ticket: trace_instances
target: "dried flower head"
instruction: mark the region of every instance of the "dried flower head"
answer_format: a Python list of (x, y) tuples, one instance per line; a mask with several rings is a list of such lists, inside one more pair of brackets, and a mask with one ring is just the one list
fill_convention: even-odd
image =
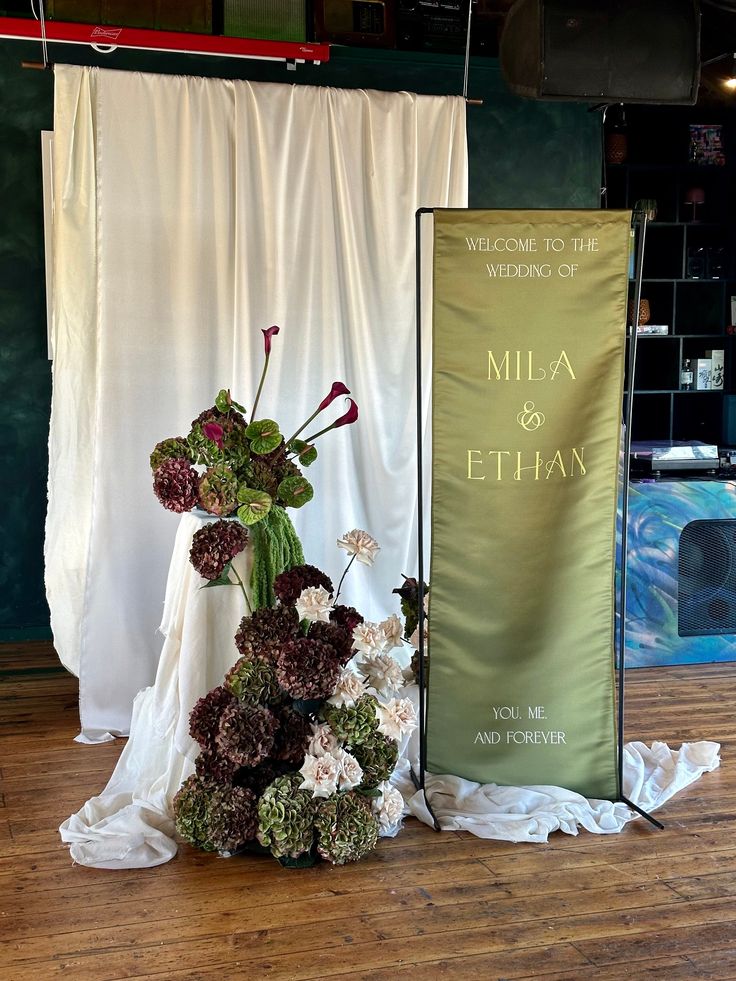
[(316, 808), (315, 827), (317, 834), (317, 848), (320, 855), (334, 864), (340, 865), (350, 861), (356, 861), (362, 858), (376, 846), (378, 835), (378, 821), (372, 812), (371, 804), (364, 798), (353, 791), (334, 795), (318, 803)]
[(281, 696), (273, 664), (270, 659), (256, 655), (251, 657), (241, 657), (225, 676), (224, 686), (240, 700), (256, 704), (268, 705), (277, 702)]
[(273, 586), (275, 595), (283, 605), (294, 605), (304, 589), (308, 587), (322, 587), (330, 596), (334, 591), (333, 584), (329, 577), (316, 567), (308, 564), (303, 564), (292, 568), (281, 573), (275, 578)]
[(190, 562), (198, 573), (206, 579), (211, 580), (218, 579), (222, 574), (227, 564), (244, 549), (248, 541), (248, 531), (238, 522), (221, 519), (217, 521), (205, 523), (193, 536), (190, 551)]
[(192, 738), (204, 749), (214, 749), (221, 717), (226, 708), (234, 704), (235, 699), (231, 692), (221, 686), (217, 686), (197, 701), (191, 711), (189, 721), (189, 732)]
[(279, 722), (279, 726), (271, 753), (271, 758), (295, 766), (300, 765), (304, 760), (312, 734), (312, 728), (308, 719), (290, 707), (282, 706), (274, 710)]
[(260, 656), (273, 658), (283, 644), (297, 636), (299, 631), (299, 619), (294, 607), (263, 607), (242, 619), (235, 637), (235, 643), (240, 655), (247, 657)]
[(191, 459), (191, 452), (187, 440), (182, 437), (171, 437), (163, 440), (156, 444), (150, 456), (149, 461), (153, 474), (166, 459)]
[(308, 634), (309, 638), (321, 641), (334, 647), (340, 664), (344, 665), (353, 658), (352, 638), (349, 632), (333, 622), (323, 622), (315, 621), (310, 625)]
[(353, 748), (353, 753), (363, 770), (363, 787), (370, 788), (377, 786), (381, 782), (389, 779), (395, 768), (398, 759), (399, 747), (396, 741), (376, 731), (370, 734), (358, 745)]
[(186, 779), (173, 799), (173, 807), (176, 830), (181, 837), (196, 847), (211, 851), (216, 849), (209, 836), (210, 807), (214, 786), (193, 773)]
[(292, 773), (277, 778), (264, 791), (259, 801), (258, 808), (259, 827), (258, 838), (261, 844), (269, 848), (274, 856), (295, 858), (311, 849), (314, 836), (314, 807), (311, 796), (308, 792), (298, 789), (301, 782), (300, 774)]
[(241, 766), (255, 766), (268, 758), (272, 750), (279, 723), (274, 714), (266, 708), (236, 701), (223, 711), (215, 741), (218, 750), (231, 760)]
[(161, 503), (164, 507), (177, 513), (189, 511), (198, 503), (198, 475), (187, 459), (183, 458), (164, 459), (155, 472), (153, 486), (154, 492)]
[(199, 502), (203, 509), (215, 515), (228, 515), (236, 510), (238, 503), (238, 480), (230, 467), (225, 464), (218, 464), (209, 468), (200, 478), (198, 492)]
[(301, 637), (285, 643), (279, 651), (276, 662), (276, 676), (282, 688), (295, 699), (314, 699), (325, 698), (333, 692), (339, 671), (338, 654), (332, 646), (306, 637)]
[(222, 852), (232, 852), (255, 838), (258, 830), (257, 797), (252, 790), (231, 786), (218, 786), (212, 795), (209, 808), (208, 837), (213, 847)]
[(330, 621), (345, 629), (351, 636), (355, 628), (360, 624), (364, 622), (363, 616), (356, 610), (352, 607), (338, 604), (334, 606), (330, 616)]

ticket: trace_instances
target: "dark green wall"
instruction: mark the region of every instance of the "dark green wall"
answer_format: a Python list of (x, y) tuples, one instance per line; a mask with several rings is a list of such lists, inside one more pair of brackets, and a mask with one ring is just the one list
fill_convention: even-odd
[[(0, 641), (50, 637), (43, 585), (43, 530), (46, 506), (47, 444), (50, 397), (50, 367), (46, 357), (46, 338), (39, 130), (52, 128), (53, 77), (50, 72), (21, 69), (21, 60), (40, 60), (40, 45), (24, 42), (0, 41), (0, 383), (0, 453), (6, 490), (0, 509)], [(471, 207), (597, 207), (600, 181), (600, 120), (582, 105), (527, 102), (507, 93), (495, 62), (476, 58), (470, 69), (469, 96), (485, 100), (483, 106), (468, 106)], [(137, 52), (117, 52), (105, 57), (85, 47), (50, 45), (51, 55), (58, 62), (101, 65), (105, 67), (293, 83), (415, 91), (430, 94), (460, 94), (464, 66), (458, 57), (333, 48), (328, 65), (304, 65), (288, 72), (283, 64)]]

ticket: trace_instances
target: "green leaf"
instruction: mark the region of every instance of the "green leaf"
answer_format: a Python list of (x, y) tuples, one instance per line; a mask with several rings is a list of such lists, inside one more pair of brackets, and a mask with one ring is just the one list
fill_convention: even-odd
[(251, 442), (251, 451), (258, 455), (265, 455), (276, 449), (283, 442), (283, 436), (280, 432), (278, 425), (274, 420), (265, 419), (251, 422), (246, 429), (246, 436)]
[(236, 400), (231, 400), (231, 403), (232, 407), (242, 413), (245, 413), (245, 407), (241, 404), (235, 401)]
[(230, 406), (229, 391), (224, 389), (219, 391), (219, 392), (215, 399), (215, 406), (220, 413), (228, 413)]
[(291, 476), (282, 480), (278, 487), (277, 496), (279, 500), (286, 506), (295, 508), (299, 508), (307, 503), (313, 498), (314, 492), (312, 485), (302, 476)]
[(356, 793), (365, 798), (371, 799), (375, 799), (381, 796), (381, 791), (376, 787), (360, 787), (356, 789)]
[(294, 439), (288, 445), (288, 450), (297, 454), (298, 459), (301, 465), (306, 466), (310, 466), (317, 458), (317, 449), (311, 444), (299, 439)]
[(242, 485), (238, 491), (238, 499), (242, 505), (237, 511), (238, 517), (244, 525), (252, 525), (264, 519), (272, 508), (272, 498), (267, 493), (249, 488)]

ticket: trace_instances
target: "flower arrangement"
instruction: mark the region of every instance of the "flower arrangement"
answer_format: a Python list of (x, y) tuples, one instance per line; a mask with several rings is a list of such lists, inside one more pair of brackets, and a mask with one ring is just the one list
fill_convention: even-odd
[[(403, 813), (403, 798), (390, 782), (403, 738), (417, 726), (413, 703), (402, 696), (405, 674), (391, 652), (403, 644), (404, 627), (396, 614), (380, 623), (367, 622), (357, 610), (338, 601), (345, 572), (336, 588), (321, 570), (304, 563), (277, 574), (273, 583), (274, 604), (243, 617), (234, 640), (240, 656), (221, 684), (198, 701), (190, 714), (190, 732), (200, 748), (195, 771), (184, 783), (173, 800), (177, 832), (196, 847), (228, 854), (248, 848), (266, 849), (284, 865), (305, 866), (322, 859), (337, 864), (359, 860), (374, 848), (380, 835), (397, 832)], [(372, 565), (379, 546), (367, 532), (355, 530), (337, 540), (350, 556), (345, 573), (354, 560)], [(209, 562), (204, 567), (213, 574), (218, 566)], [(229, 553), (225, 546), (220, 561)]]
[[(244, 583), (230, 580), (232, 558), (246, 546), (249, 529), (254, 553), (251, 589), (254, 608), (273, 605), (272, 583), (278, 572), (305, 562), (300, 543), (285, 509), (302, 507), (313, 498), (313, 488), (300, 469), (310, 466), (317, 458), (316, 440), (331, 430), (354, 423), (358, 417), (358, 405), (349, 397), (347, 411), (332, 423), (301, 439), (301, 435), (314, 420), (338, 398), (351, 393), (342, 381), (336, 381), (316, 409), (290, 437), (285, 438), (275, 420), (259, 416), (258, 408), (270, 361), (273, 337), (279, 333), (278, 325), (263, 330), (265, 360), (248, 422), (244, 406), (233, 400), (229, 390), (221, 390), (210, 407), (193, 419), (188, 436), (169, 437), (157, 443), (150, 456), (154, 493), (164, 507), (178, 514), (199, 508), (223, 520), (202, 528), (194, 537), (191, 561), (211, 585), (240, 585), (245, 595)], [(232, 517), (244, 527), (225, 520)]]

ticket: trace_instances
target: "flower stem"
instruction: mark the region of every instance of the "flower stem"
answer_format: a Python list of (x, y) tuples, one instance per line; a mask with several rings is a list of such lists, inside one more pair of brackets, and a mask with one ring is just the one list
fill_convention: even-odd
[(346, 575), (354, 561), (356, 557), (356, 552), (351, 557), (351, 558), (342, 574), (341, 578), (339, 582), (333, 605), (336, 605), (340, 594), (341, 587)]
[(270, 354), (266, 354), (263, 369), (259, 384), (251, 412), (251, 422), (256, 421), (256, 411), (267, 372), (270, 356)]
[(296, 438), (316, 417), (322, 410), (319, 407), (302, 425), (286, 442), (287, 447)]
[(231, 570), (234, 574), (240, 587), (242, 592), (245, 599), (246, 605), (249, 613), (252, 614), (253, 612), (245, 587), (243, 582), (241, 578), (235, 568), (231, 564)]

